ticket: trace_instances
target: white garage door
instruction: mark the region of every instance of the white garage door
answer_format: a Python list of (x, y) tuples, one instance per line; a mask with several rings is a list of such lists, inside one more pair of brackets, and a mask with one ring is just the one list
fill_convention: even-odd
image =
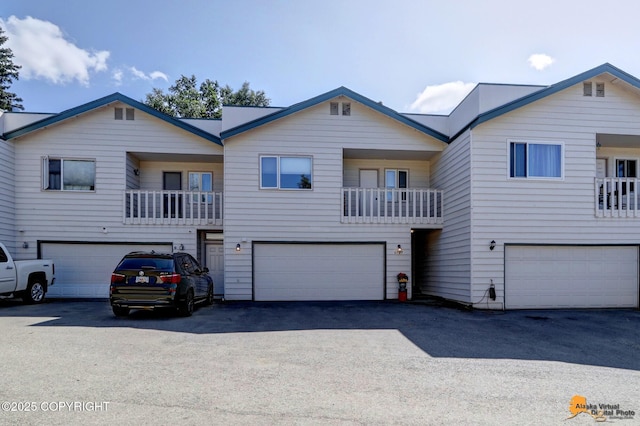
[(286, 244), (256, 243), (254, 247), (254, 299), (260, 301), (346, 300), (384, 300), (385, 284), (384, 273), (385, 257), (383, 244)]
[(624, 247), (602, 246), (598, 247), (572, 246), (507, 246), (505, 257), (505, 308), (511, 309), (631, 307), (638, 307), (638, 248), (634, 246)]
[(111, 274), (117, 264), (124, 255), (132, 251), (147, 250), (154, 250), (160, 252), (172, 252), (172, 244), (150, 244), (138, 245), (126, 244), (48, 243), (44, 242), (41, 246), (42, 257), (54, 260), (56, 276), (55, 284), (49, 290), (47, 294), (50, 297), (89, 298), (108, 298)]

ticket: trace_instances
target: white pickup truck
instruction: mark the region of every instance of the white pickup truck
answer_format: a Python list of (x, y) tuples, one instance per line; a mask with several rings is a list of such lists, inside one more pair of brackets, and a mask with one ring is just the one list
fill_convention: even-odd
[(39, 303), (43, 301), (49, 286), (54, 285), (54, 280), (55, 268), (52, 260), (28, 260), (14, 261), (4, 245), (0, 242), (0, 297), (21, 297), (25, 303)]

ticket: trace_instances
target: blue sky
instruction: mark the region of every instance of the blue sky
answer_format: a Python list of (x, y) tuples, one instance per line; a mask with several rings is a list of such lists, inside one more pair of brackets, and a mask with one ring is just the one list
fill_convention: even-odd
[(634, 0), (591, 1), (435, 0), (287, 0), (106, 0), (1, 0), (0, 22), (14, 54), (14, 63), (22, 65), (20, 78), (10, 89), (22, 98), (27, 112), (59, 112), (115, 92), (140, 100), (155, 87), (165, 90), (181, 75), (195, 75), (200, 82), (208, 78), (237, 89), (247, 80), (254, 90), (264, 90), (274, 106), (289, 106), (343, 85), (400, 112), (447, 113), (477, 82), (529, 84), (551, 84), (607, 62), (640, 77), (640, 26), (636, 23), (640, 5)]

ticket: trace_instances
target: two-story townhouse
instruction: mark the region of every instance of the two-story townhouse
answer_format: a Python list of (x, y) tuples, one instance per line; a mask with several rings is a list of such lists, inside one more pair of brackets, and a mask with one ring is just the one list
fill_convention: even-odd
[(129, 251), (138, 250), (172, 251), (182, 250), (194, 253), (208, 249), (211, 254), (212, 273), (221, 283), (222, 263), (220, 251), (222, 227), (223, 147), (215, 133), (220, 121), (175, 120), (121, 94), (114, 94), (57, 114), (38, 116), (4, 113), (12, 119), (4, 121), (3, 149), (11, 155), (12, 178), (2, 196), (10, 201), (9, 215), (13, 215), (12, 236), (6, 237), (17, 258), (40, 257), (53, 258), (56, 263), (56, 285), (50, 289), (49, 296), (70, 297), (107, 297), (110, 274), (120, 258)]
[(440, 235), (432, 235), (427, 242), (427, 281), (422, 285), (423, 292), (464, 302), (479, 308), (502, 309), (584, 307), (639, 307), (638, 253), (640, 238), (637, 180), (640, 157), (640, 80), (608, 64), (604, 65), (545, 88), (521, 88), (532, 92), (493, 108), (475, 103), (480, 85), (468, 99), (476, 111), (464, 125), (451, 128), (449, 147), (432, 164), (432, 184), (444, 190), (446, 202), (444, 230)]
[(190, 251), (213, 271), (217, 294), (231, 300), (295, 300), (394, 299), (398, 297), (397, 273), (409, 274), (409, 298), (416, 292), (446, 298), (484, 309), (570, 307), (638, 307), (638, 200), (635, 192), (640, 148), (640, 81), (608, 63), (552, 86), (479, 84), (449, 116), (401, 114), (343, 87), (286, 108), (225, 107), (222, 121), (171, 119), (119, 93), (44, 119), (12, 125), (5, 114), (2, 147), (14, 172), (4, 175), (1, 197), (15, 201), (2, 225), (20, 254), (53, 257), (60, 265), (55, 296), (104, 296), (110, 271), (123, 252), (135, 247)]
[(412, 274), (411, 231), (443, 229), (443, 194), (430, 185), (430, 160), (446, 148), (447, 136), (345, 88), (339, 88), (287, 108), (266, 111), (267, 115), (259, 116), (255, 109), (245, 109), (254, 119), (239, 125), (243, 111), (233, 107), (231, 124), (223, 123), (222, 137), (225, 145), (225, 297), (229, 299), (264, 300), (380, 300), (398, 297), (398, 273)]

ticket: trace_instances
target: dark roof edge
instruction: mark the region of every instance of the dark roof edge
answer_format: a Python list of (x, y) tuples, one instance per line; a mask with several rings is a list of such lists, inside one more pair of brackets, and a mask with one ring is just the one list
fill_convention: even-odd
[(557, 83), (510, 102), (486, 112), (480, 114), (466, 126), (461, 129), (451, 140), (453, 140), (468, 128), (472, 129), (478, 125), (502, 115), (565, 89), (581, 82), (592, 78), (604, 73), (608, 73), (640, 89), (640, 80), (635, 77), (608, 63), (599, 66)]
[(222, 143), (220, 138), (199, 128), (162, 113), (157, 110), (117, 92), (112, 94), (73, 108), (64, 111), (44, 119), (37, 121), (3, 134), (3, 138), (7, 140), (21, 136), (34, 131), (60, 122), (106, 105), (116, 102), (121, 102), (133, 107), (153, 116), (198, 136), (222, 146)]
[(221, 133), (221, 138), (226, 139), (287, 116), (339, 96), (345, 96), (391, 118), (439, 140), (448, 144), (449, 138), (448, 136), (403, 115), (381, 104), (363, 96), (345, 87), (340, 87), (333, 90), (301, 102), (227, 130)]

